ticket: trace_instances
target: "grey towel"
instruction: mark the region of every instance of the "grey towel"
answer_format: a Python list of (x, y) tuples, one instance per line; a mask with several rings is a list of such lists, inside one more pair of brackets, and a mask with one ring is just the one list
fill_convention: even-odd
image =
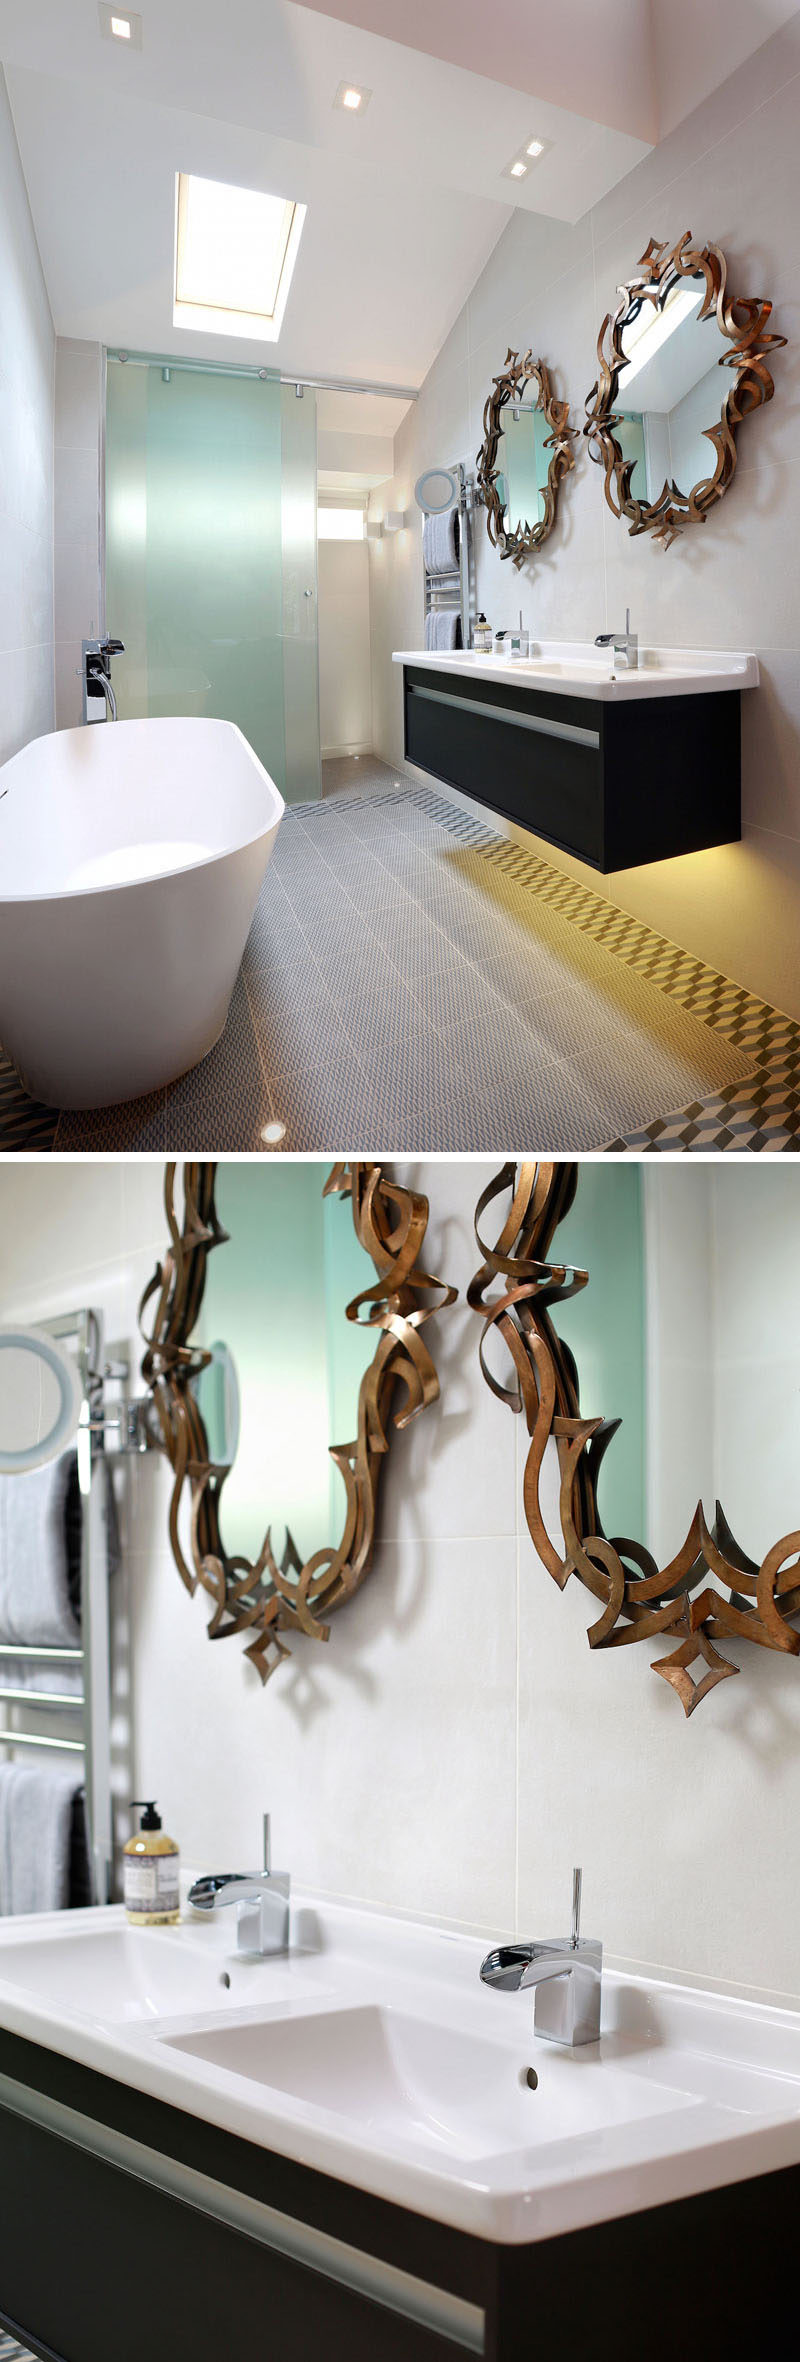
[(442, 513), (425, 518), (423, 529), (423, 553), (425, 566), (429, 575), (455, 571), (459, 566), (459, 515), (456, 507)]
[(432, 610), (432, 637), (430, 645), (432, 649), (445, 651), (457, 649), (461, 645), (460, 611), (456, 609), (444, 609)]
[(79, 1587), (75, 1597), (74, 1454), (67, 1453), (43, 1468), (20, 1475), (0, 1477), (0, 1640), (63, 1647), (80, 1647)]
[(85, 1814), (81, 1779), (68, 1767), (7, 1763), (0, 1765), (0, 1913), (5, 1915), (59, 1910), (90, 1899)]

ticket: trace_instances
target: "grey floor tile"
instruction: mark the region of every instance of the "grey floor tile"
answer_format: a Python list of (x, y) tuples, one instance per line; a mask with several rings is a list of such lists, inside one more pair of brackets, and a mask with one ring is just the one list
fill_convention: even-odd
[(270, 1091), (276, 1117), (287, 1129), (282, 1146), (285, 1152), (321, 1152), (333, 1157), (390, 1153), (381, 1143), (381, 1116), (373, 1101), (367, 1080), (348, 1045), (337, 1055), (332, 1049), (324, 1066), (313, 1057), (296, 1061), (289, 1072), (277, 1072), (270, 1080)]
[[(287, 812), (269, 863), (225, 1033), (208, 1059), (169, 1089), (135, 1105), (58, 1118), (56, 1147), (95, 1150), (259, 1151), (264, 1122), (285, 1123), (285, 1147), (331, 1153), (574, 1153), (656, 1135), (692, 1152), (700, 1141), (787, 1150), (797, 1143), (799, 1030), (539, 858), (509, 844), (441, 796), (372, 759), (326, 766), (325, 798)], [(769, 1087), (749, 1094), (741, 1085), (760, 1065)], [(3, 1072), (0, 1066), (0, 1154), (3, 1149)], [(653, 1110), (679, 1109), (663, 1120)]]
[(166, 1110), (166, 1091), (160, 1090), (140, 1099), (105, 1108), (84, 1111), (67, 1110), (60, 1113), (53, 1146), (56, 1153), (83, 1152), (97, 1154), (107, 1152), (133, 1153), (164, 1152), (167, 1147)]
[(257, 1045), (244, 978), (240, 972), (224, 1033), (209, 1055), (170, 1088), (167, 1094), (166, 1125), (168, 1148), (213, 1153), (227, 1150), (256, 1151), (261, 1147), (260, 1128), (272, 1119), (274, 1112)]

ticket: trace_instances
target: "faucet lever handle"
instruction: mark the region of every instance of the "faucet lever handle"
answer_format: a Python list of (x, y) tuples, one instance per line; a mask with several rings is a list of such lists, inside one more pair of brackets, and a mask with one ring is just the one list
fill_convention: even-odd
[(581, 1904), (582, 1872), (581, 1867), (575, 1867), (573, 1873), (572, 1923), (571, 1928), (571, 1948), (576, 1950), (579, 1940)]

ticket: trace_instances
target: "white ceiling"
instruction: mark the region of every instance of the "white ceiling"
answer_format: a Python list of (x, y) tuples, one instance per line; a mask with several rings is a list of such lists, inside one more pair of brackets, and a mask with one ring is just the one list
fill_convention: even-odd
[[(515, 206), (575, 220), (645, 154), (657, 114), (653, 21), (659, 26), (659, 71), (671, 70), (670, 106), (680, 105), (679, 73), (665, 37), (665, 0), (492, 0), (492, 8), (446, 0), (327, 0), (323, 9), (280, 0), (141, 0), (142, 50), (101, 39), (96, 0), (0, 0), (0, 44), (54, 319), (58, 333), (195, 358), (254, 360), (292, 371), (411, 388), (419, 386)], [(174, 175), (181, 168), (305, 201), (308, 212), (280, 341), (272, 346), (178, 330), (171, 324)], [(704, 16), (735, 15), (738, 46), (767, 36), (784, 0), (703, 0)], [(552, 148), (522, 184), (503, 177), (508, 162), (534, 131), (552, 141)], [(362, 119), (333, 108), (333, 95), (343, 78), (368, 86), (373, 95)], [(717, 43), (718, 79), (728, 69), (724, 38)], [(364, 432), (391, 432), (382, 419)], [(683, 14), (690, 0), (668, 0)]]
[[(141, 51), (101, 38), (94, 0), (0, 0), (0, 45), (57, 332), (159, 352), (276, 363), (287, 370), (409, 387), (419, 386), (518, 200), (569, 219), (581, 213), (646, 151), (642, 142), (480, 75), (282, 0), (143, 0)], [(173, 189), (177, 168), (219, 177), (302, 200), (309, 207), (280, 341), (270, 348), (172, 327)], [(554, 145), (522, 188), (503, 176), (514, 151), (537, 129)], [(363, 119), (333, 108), (333, 95), (343, 78), (368, 86), (373, 94)]]

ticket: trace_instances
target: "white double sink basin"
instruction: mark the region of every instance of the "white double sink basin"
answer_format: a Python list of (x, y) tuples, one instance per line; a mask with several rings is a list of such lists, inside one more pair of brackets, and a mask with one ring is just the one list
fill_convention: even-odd
[(458, 677), (508, 683), (607, 702), (620, 702), (757, 687), (760, 678), (756, 654), (738, 651), (692, 650), (649, 645), (639, 646), (637, 669), (631, 670), (609, 648), (599, 648), (591, 642), (535, 642), (527, 659), (464, 651), (395, 651), (392, 661), (407, 667), (423, 667)]
[(0, 1923), (0, 2021), (6, 2028), (261, 2145), (463, 2230), (504, 2242), (532, 2241), (800, 2161), (800, 2015), (671, 1984), (605, 1973), (602, 2040), (573, 2053), (533, 2037), (532, 1995), (505, 1996), (480, 1984), (481, 1940), (310, 1899), (292, 1903), (292, 1953), (261, 1962), (236, 1956), (231, 1912), (169, 1930), (132, 1930), (117, 1908)]

